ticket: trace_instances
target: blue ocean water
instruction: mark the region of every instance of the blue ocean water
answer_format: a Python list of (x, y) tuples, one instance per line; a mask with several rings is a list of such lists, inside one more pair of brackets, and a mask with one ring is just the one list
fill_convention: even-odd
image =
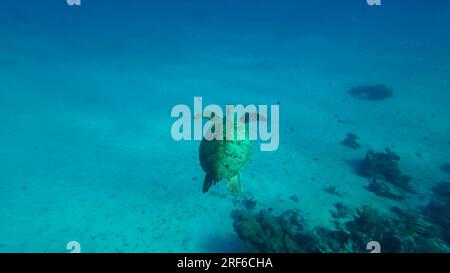
[[(381, 214), (396, 217), (393, 208), (423, 214), (425, 223), (437, 229), (437, 236), (444, 241), (450, 238), (438, 231), (449, 226), (450, 206), (441, 206), (442, 223), (423, 212), (436, 197), (436, 185), (449, 180), (450, 146), (450, 3), (438, 0), (382, 1), (381, 6), (368, 6), (365, 0), (330, 1), (276, 0), (203, 0), (133, 1), (81, 0), (81, 6), (68, 6), (65, 0), (18, 1), (3, 0), (0, 6), (0, 252), (68, 252), (65, 245), (71, 241), (80, 242), (82, 252), (238, 252), (255, 251), (236, 229), (233, 211), (247, 209), (256, 213), (262, 210), (277, 216), (288, 210), (297, 210), (309, 228), (324, 227), (334, 231), (351, 218), (336, 219), (333, 215), (337, 203), (355, 213), (361, 206), (369, 206)], [(202, 194), (202, 186), (205, 174), (199, 163), (199, 141), (173, 141), (171, 108), (179, 103), (193, 106), (195, 96), (202, 96), (204, 104), (280, 105), (280, 145), (276, 152), (261, 152), (256, 147), (250, 164), (240, 173), (244, 191), (239, 198), (231, 197), (223, 181)], [(356, 167), (369, 150), (383, 153), (387, 147), (400, 156), (399, 169), (411, 178), (413, 190), (400, 200), (375, 194), (367, 178), (359, 174)], [(393, 96), (380, 101), (364, 100), (350, 96), (348, 92), (352, 87), (383, 84), (393, 90)], [(353, 149), (341, 143), (350, 131), (358, 136), (359, 149)]]

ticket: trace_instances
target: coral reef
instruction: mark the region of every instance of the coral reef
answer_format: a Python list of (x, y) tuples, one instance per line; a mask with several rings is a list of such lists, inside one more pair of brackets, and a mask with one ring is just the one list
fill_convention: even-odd
[(335, 211), (330, 211), (333, 218), (337, 219), (341, 219), (346, 218), (351, 215), (351, 211), (350, 208), (339, 202), (334, 204)]
[(386, 149), (385, 153), (377, 153), (372, 150), (368, 151), (364, 159), (361, 163), (358, 170), (361, 175), (369, 179), (370, 183), (368, 187), (369, 190), (380, 196), (399, 200), (404, 199), (407, 193), (413, 193), (410, 177), (402, 174), (398, 162), (400, 158), (397, 154), (387, 149)]
[(238, 235), (246, 244), (249, 250), (253, 252), (271, 253), (276, 252), (281, 252), (285, 253), (294, 252), (309, 252), (312, 248), (311, 236), (305, 233), (304, 220), (299, 216), (298, 212), (291, 210), (286, 211), (277, 217), (273, 216), (268, 210), (262, 210), (255, 215), (248, 210), (235, 210), (232, 215), (234, 219), (233, 226)]
[(361, 148), (361, 145), (356, 141), (360, 138), (357, 135), (351, 132), (349, 132), (346, 136), (346, 140), (345, 138), (342, 142), (343, 145), (352, 149), (357, 149)]
[[(432, 232), (432, 228), (425, 223), (422, 219), (404, 213), (402, 217), (389, 217), (380, 214), (374, 209), (367, 206), (364, 206), (356, 210), (356, 216), (350, 221), (346, 223), (344, 228), (333, 231), (322, 232), (322, 236), (319, 239), (323, 242), (330, 242), (329, 236), (334, 239), (339, 238), (338, 245), (340, 245), (338, 251), (334, 248), (325, 248), (322, 246), (321, 249), (331, 252), (367, 252), (366, 247), (367, 243), (371, 241), (376, 241), (380, 242), (383, 252), (394, 253), (409, 252), (445, 252), (449, 250), (446, 244), (442, 241)], [(328, 238), (322, 239), (324, 234), (328, 233)]]
[(382, 246), (382, 252), (445, 252), (449, 250), (447, 245), (435, 235), (432, 228), (425, 223), (422, 219), (396, 209), (398, 217), (388, 217), (380, 214), (375, 210), (367, 206), (358, 209), (352, 219), (336, 229), (332, 230), (322, 227), (317, 227), (309, 231), (306, 227), (303, 219), (298, 212), (289, 210), (278, 216), (273, 216), (267, 209), (254, 214), (247, 210), (233, 212), (235, 230), (240, 238), (245, 242), (251, 252), (281, 252), (285, 253), (292, 252), (300, 253), (304, 252), (345, 253), (360, 253), (367, 252), (366, 247), (369, 241), (378, 241)]
[(387, 181), (382, 177), (377, 177), (379, 178), (370, 178), (369, 181), (370, 181), (368, 186), (367, 187), (368, 190), (378, 195), (379, 196), (388, 198), (396, 200), (401, 200), (405, 199), (405, 192)]
[(425, 214), (430, 220), (433, 223), (440, 229), (441, 234), (443, 238), (446, 242), (450, 243), (450, 182), (443, 182), (436, 185), (433, 189), (433, 198), (425, 208)]
[(350, 95), (359, 99), (375, 101), (378, 100), (383, 100), (385, 99), (393, 96), (393, 90), (390, 88), (384, 85), (380, 84), (376, 85), (363, 85), (352, 88), (349, 92)]
[(334, 224), (337, 229), (341, 229), (345, 223), (345, 220), (347, 220), (352, 217), (353, 212), (350, 208), (339, 202), (334, 204), (334, 210), (329, 211), (333, 220)]

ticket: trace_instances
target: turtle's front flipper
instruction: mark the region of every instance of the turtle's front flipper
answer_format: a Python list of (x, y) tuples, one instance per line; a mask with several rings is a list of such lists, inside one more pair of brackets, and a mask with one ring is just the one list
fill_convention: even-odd
[(213, 184), (213, 179), (210, 174), (207, 173), (205, 176), (203, 187), (203, 193), (209, 192), (208, 191)]
[(232, 177), (228, 180), (227, 187), (230, 193), (235, 197), (239, 196), (240, 193), (243, 192), (243, 188), (240, 179), (240, 174), (236, 175), (237, 176)]

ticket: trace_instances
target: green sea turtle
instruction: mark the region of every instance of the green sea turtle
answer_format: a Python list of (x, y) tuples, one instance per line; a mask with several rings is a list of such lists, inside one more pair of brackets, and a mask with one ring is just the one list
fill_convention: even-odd
[[(202, 139), (199, 150), (199, 158), (202, 169), (206, 173), (203, 186), (203, 193), (207, 192), (214, 185), (226, 178), (228, 191), (234, 196), (238, 196), (243, 190), (240, 178), (240, 172), (247, 166), (251, 159), (253, 150), (252, 142), (249, 138), (249, 130), (246, 130), (246, 124), (252, 121), (263, 119), (257, 114), (247, 114), (240, 118), (241, 122), (235, 122), (234, 127), (234, 139), (226, 139), (226, 118), (223, 118), (223, 140), (214, 139), (212, 140)], [(237, 135), (246, 133), (244, 138), (238, 139)]]

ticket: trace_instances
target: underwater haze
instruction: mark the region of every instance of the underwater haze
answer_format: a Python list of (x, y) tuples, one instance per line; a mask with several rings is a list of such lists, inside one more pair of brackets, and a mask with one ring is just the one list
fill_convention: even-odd
[[(382, 252), (450, 252), (450, 2), (443, 0), (381, 0), (381, 6), (369, 6), (366, 0), (169, 0), (165, 1), (81, 0), (81, 6), (69, 6), (65, 0), (1, 0), (0, 10), (0, 252), (70, 252), (66, 244), (77, 241), (83, 252), (370, 252), (365, 248), (370, 241), (379, 242)], [(247, 164), (238, 165), (238, 176), (225, 175), (221, 181), (202, 192), (205, 179), (228, 154), (209, 145), (199, 154), (200, 141), (175, 141), (170, 132), (176, 119), (170, 115), (173, 106), (183, 104), (193, 108), (195, 97), (202, 97), (204, 105), (279, 105), (279, 145), (276, 151), (260, 152), (258, 140), (253, 145), (253, 154), (245, 159)], [(229, 192), (230, 183), (239, 176), (243, 191), (235, 195)]]

